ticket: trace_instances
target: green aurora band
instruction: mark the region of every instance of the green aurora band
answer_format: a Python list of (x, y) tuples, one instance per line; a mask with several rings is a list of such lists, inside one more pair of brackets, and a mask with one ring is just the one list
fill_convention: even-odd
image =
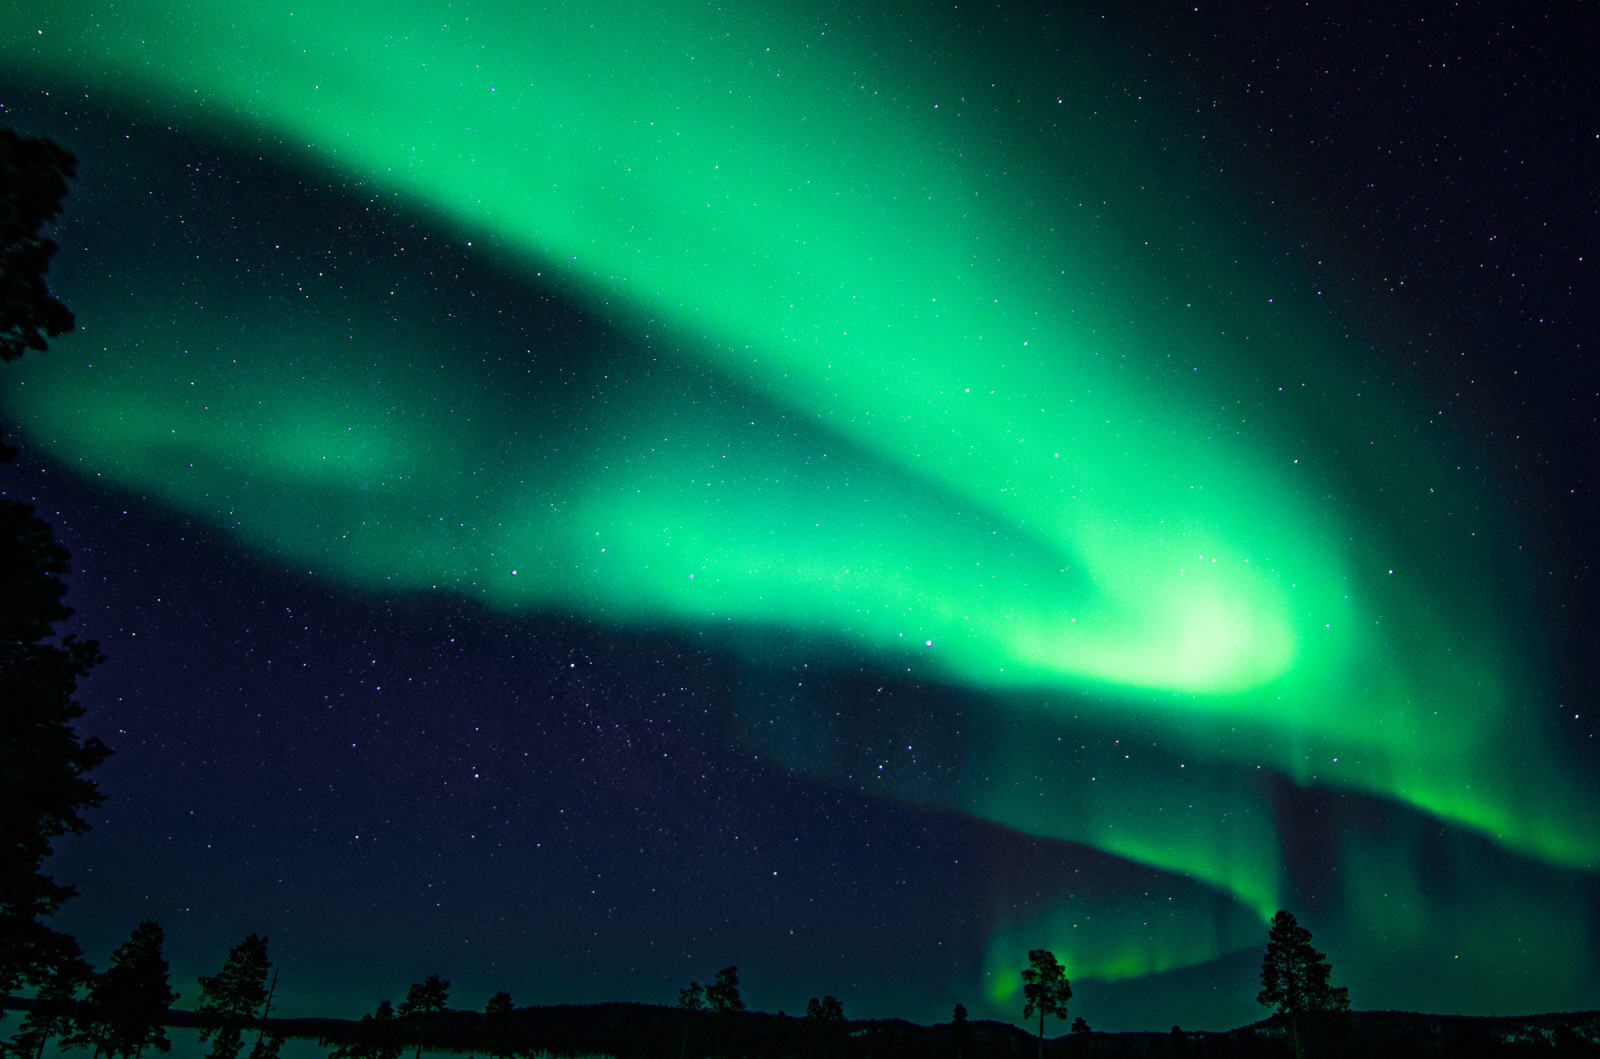
[[(1390, 902), (1418, 842), (1390, 832), (1346, 839), (1346, 916), (1410, 945), (1494, 906), (1496, 881), (1531, 868), (1551, 874), (1545, 904), (1506, 928), (1552, 944), (1540, 988), (1577, 981), (1585, 960), (1561, 925), (1598, 853), (1595, 792), (1563, 762), (1554, 733), (1528, 719), (1549, 696), (1508, 527), (1447, 426), (1386, 377), (1317, 299), (1311, 280), (1265, 243), (1161, 105), (1129, 91), (1111, 43), (1078, 26), (1051, 64), (1009, 55), (955, 18), (808, 15), (767, 6), (398, 3), (309, 0), (289, 10), (204, 0), (188, 5), (24, 1), (0, 12), (0, 54), (14, 74), (183, 121), (229, 143), (292, 143), (300, 165), (343, 174), (441, 219), (498, 261), (560, 285), (640, 340), (593, 352), (604, 399), (552, 398), (560, 381), (502, 368), (489, 382), (463, 373), (451, 302), (390, 263), (342, 273), (353, 310), (321, 311), (332, 291), (269, 292), (223, 269), (177, 263), (70, 290), (82, 330), (19, 368), (6, 412), (61, 461), (152, 496), (302, 570), (374, 591), (460, 591), (499, 608), (541, 608), (615, 626), (713, 631), (772, 674), (767, 722), (745, 717), (746, 736), (793, 768), (1112, 853), (1163, 872), (1159, 931), (1137, 901), (1062, 901), (1045, 916), (996, 926), (991, 994), (1004, 1000), (1023, 949), (1051, 944), (1076, 976), (1123, 978), (1192, 965), (1260, 941), (1261, 925), (1285, 898), (1284, 858), (1264, 776), (1382, 799), (1405, 819), (1445, 821), (1464, 873), (1488, 872), (1480, 889)], [(776, 675), (809, 655), (862, 654), (982, 702), (982, 734), (949, 755), (961, 777), (932, 788), (913, 770), (839, 759), (822, 735), (835, 710)], [(828, 737), (862, 749), (893, 744), (891, 714), (842, 719)], [(1081, 735), (1139, 729), (1157, 734), (1126, 755), (1068, 752)], [(666, 350), (715, 386), (649, 363), (641, 349)]]

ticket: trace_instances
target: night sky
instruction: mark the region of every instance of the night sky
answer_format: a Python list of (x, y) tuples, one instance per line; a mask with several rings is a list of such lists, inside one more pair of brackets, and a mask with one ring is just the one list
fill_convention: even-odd
[(1027, 950), (1056, 951), (1094, 1028), (1223, 1028), (1251, 1021), (1267, 920), (1287, 906), (1312, 930), (1356, 1007), (1491, 1014), (1600, 1007), (1600, 610), (1595, 261), (1600, 125), (1584, 76), (1597, 24), (1590, 6), (1466, 3), (1415, 14), (1377, 3), (1172, 7), (1154, 4), (442, 3), (23, 0), (0, 11), (0, 122), (57, 140), (79, 156), (51, 276), (78, 329), (5, 371), (0, 406), (24, 453), (0, 485), (38, 507), (73, 553), (74, 625), (109, 657), (82, 687), (83, 726), (117, 751), (96, 774), (107, 803), (48, 865), (82, 892), (57, 918), (98, 962), (143, 918), (164, 926), (181, 1006), (247, 932), (270, 937), (284, 1014), (354, 1016), (434, 971), (453, 981), (452, 1004), (676, 1000), (678, 987), (736, 963), (751, 1007), (794, 1014), (826, 992), (852, 1017), (1019, 1017)]

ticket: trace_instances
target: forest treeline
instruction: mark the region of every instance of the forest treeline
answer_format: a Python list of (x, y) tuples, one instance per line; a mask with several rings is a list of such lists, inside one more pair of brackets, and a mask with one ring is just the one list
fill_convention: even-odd
[[(1600, 1013), (1491, 1018), (1388, 1012), (1357, 1012), (1306, 1033), (1305, 1055), (1363, 1059), (1543, 1057), (1600, 1056)], [(824, 1044), (802, 1016), (748, 1012), (739, 1017), (738, 1033), (721, 1059), (1033, 1059), (1036, 1036), (1007, 1022), (972, 1020), (963, 1031), (958, 1024), (920, 1025), (899, 1019), (844, 1021), (834, 1042)], [(717, 1059), (708, 1042), (675, 1008), (632, 1003), (527, 1007), (516, 1012), (517, 1032), (523, 1035), (521, 1056), (571, 1058), (612, 1055), (616, 1059)], [(1044, 1040), (1045, 1059), (1288, 1059), (1296, 1053), (1287, 1020), (1276, 1014), (1264, 1022), (1227, 1031), (1103, 1032), (1084, 1029)], [(453, 1011), (439, 1015), (431, 1039), (451, 1042), (450, 1051), (489, 1058), (498, 1054), (480, 1013)], [(329, 1043), (359, 1032), (359, 1023), (342, 1023), (337, 1033), (324, 1023), (301, 1035)], [(681, 1047), (687, 1029), (689, 1048)]]
[[(1440, 1016), (1406, 1012), (1351, 1012), (1347, 1026), (1309, 1054), (1355, 1059), (1542, 1057), (1600, 1056), (1600, 1012), (1508, 1017)], [(517, 1049), (509, 1059), (577, 1059), (601, 1055), (623, 1059), (715, 1059), (690, 1027), (688, 1049), (682, 1047), (688, 1019), (674, 1007), (625, 1002), (525, 1007), (513, 1012)], [(503, 1054), (483, 1012), (448, 1010), (434, 1015), (399, 1017), (390, 1034), (375, 1037), (363, 1022), (323, 1018), (262, 1020), (249, 1028), (271, 1038), (317, 1041), (331, 1054), (350, 1048), (409, 1057), (421, 1036), (429, 1040), (426, 1051), (491, 1059)], [(1287, 1025), (1279, 1015), (1235, 1030), (1066, 1034), (1044, 1041), (1046, 1059), (1229, 1059), (1287, 1059), (1295, 1054)], [(846, 1020), (844, 1047), (828, 1054), (833, 1059), (1029, 1059), (1035, 1052), (1035, 1036), (1009, 1023), (974, 1020), (968, 1024), (969, 1037), (958, 1046), (949, 1024), (926, 1026), (899, 1020)], [(740, 1019), (739, 1034), (725, 1059), (821, 1059), (821, 1053), (807, 1040), (803, 1016), (747, 1012)], [(207, 1018), (173, 1008), (165, 1025), (173, 1030), (202, 1028)], [(0, 1045), (0, 1052), (21, 1059), (37, 1059), (45, 1053)]]
[[(176, 1009), (160, 926), (143, 922), (113, 954), (106, 972), (54, 977), (31, 999), (7, 998), (26, 1014), (0, 1056), (40, 1059), (51, 1046), (101, 1059), (133, 1059), (170, 1050), (169, 1028), (195, 1030), (211, 1059), (275, 1059), (288, 1038), (319, 1042), (330, 1059), (421, 1059), (423, 1051), (496, 1059), (571, 1059), (601, 1055), (621, 1059), (1076, 1059), (1285, 1059), (1298, 1056), (1386, 1059), (1396, 1057), (1600, 1056), (1600, 1013), (1494, 1018), (1349, 1011), (1341, 990), (1327, 985), (1327, 965), (1289, 914), (1282, 913), (1263, 959), (1261, 1003), (1284, 1008), (1263, 1022), (1229, 1031), (1096, 1032), (1079, 1016), (1065, 1034), (1050, 1038), (1039, 1032), (998, 1021), (968, 1020), (964, 1005), (956, 1004), (950, 1022), (931, 1026), (899, 1020), (849, 1020), (838, 997), (810, 998), (802, 1015), (747, 1011), (736, 965), (721, 969), (710, 984), (687, 983), (674, 1006), (625, 1003), (517, 1007), (507, 992), (494, 993), (479, 1011), (451, 1007), (451, 982), (434, 973), (413, 984), (398, 1005), (386, 998), (360, 1020), (271, 1018), (277, 979), (265, 938), (252, 934), (231, 949), (216, 974), (197, 978), (193, 1010)], [(1035, 949), (1022, 973), (1022, 1015), (1066, 1017), (1071, 988), (1052, 952)]]

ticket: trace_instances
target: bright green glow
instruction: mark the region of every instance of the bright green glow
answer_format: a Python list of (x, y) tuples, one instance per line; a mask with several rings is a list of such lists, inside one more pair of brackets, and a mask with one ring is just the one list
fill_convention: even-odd
[[(1304, 634), (1277, 569), (1296, 569), (1305, 617), (1346, 621), (1339, 573), (1316, 555), (1327, 543), (1300, 533), (1315, 518), (1292, 494), (1235, 485), (1280, 473), (1245, 449), (1218, 447), (1184, 409), (1188, 394), (1157, 402), (1101, 362), (1124, 351), (1095, 335), (1094, 277), (1073, 277), (1048, 264), (1106, 256), (1121, 249), (1039, 236), (1047, 217), (1017, 219), (978, 169), (952, 160), (937, 121), (904, 117), (912, 104), (850, 74), (868, 68), (886, 85), (904, 81), (843, 42), (819, 38), (815, 60), (799, 26), (753, 24), (729, 37), (684, 12), (654, 4), (607, 14), (605, 33), (563, 12), (532, 18), (486, 11), (432, 34), (417, 34), (414, 14), (386, 6), (269, 13), (202, 7), (183, 33), (209, 42), (207, 49), (164, 47), (176, 30), (165, 9), (137, 7), (97, 23), (54, 8), (45, 43), (103, 51), (122, 88), (156, 78), (156, 90), (204, 91), (216, 105), (278, 125), (338, 165), (367, 173), (564, 267), (602, 297), (625, 299), (706, 339), (703, 351), (728, 372), (827, 422), (829, 427), (1004, 520), (1028, 526), (1064, 567), (1093, 571), (1095, 592), (1012, 617), (961, 676), (995, 685), (1074, 679), (1153, 687), (1238, 692), (1285, 673)], [(1262, 531), (1220, 532), (1207, 510), (1246, 499), (1262, 513)], [(795, 71), (755, 41), (787, 39)], [(816, 173), (818, 151), (849, 143), (846, 157)]]
[[(76, 309), (92, 326), (51, 361), (31, 360), (10, 406), (38, 441), (297, 564), (358, 585), (471, 591), (500, 606), (565, 609), (605, 622), (816, 634), (984, 694), (1009, 714), (976, 771), (1043, 781), (930, 792), (888, 783), (892, 796), (952, 806), (1032, 833), (1072, 839), (1195, 879), (1263, 917), (1279, 900), (1281, 855), (1253, 769), (1400, 800), (1555, 865), (1593, 865), (1595, 801), (1519, 711), (1542, 692), (1520, 652), (1518, 603), (1500, 596), (1499, 525), (1429, 418), (1365, 377), (1333, 325), (1258, 248), (1238, 241), (1193, 160), (1156, 152), (1128, 105), (1100, 105), (1091, 73), (1059, 75), (1061, 97), (1018, 110), (970, 72), (924, 65), (889, 22), (836, 33), (764, 6), (738, 15), (660, 1), (619, 10), (306, 2), (291, 12), (229, 3), (91, 5), (53, 0), (0, 13), (5, 61), (130, 101), (165, 100), (230, 138), (264, 129), (338, 169), (424, 204), (517, 262), (551, 271), (641, 329), (664, 330), (718, 375), (720, 395), (688, 409), (671, 385), (637, 377), (604, 406), (539, 422), (429, 355), (458, 337), (385, 323), (420, 301), (384, 302), (375, 276), (367, 320), (288, 315), (216, 274), (193, 277), (196, 304), (240, 306), (253, 333), (197, 310), (130, 320), (124, 304), (166, 305), (160, 285)], [(1164, 723), (1165, 758), (1107, 778), (1067, 767), (1025, 724), (1070, 699), (1087, 724), (1112, 732), (1132, 714)], [(1221, 941), (1115, 953), (1105, 939), (1069, 951), (1088, 974), (1142, 973), (1214, 954)]]

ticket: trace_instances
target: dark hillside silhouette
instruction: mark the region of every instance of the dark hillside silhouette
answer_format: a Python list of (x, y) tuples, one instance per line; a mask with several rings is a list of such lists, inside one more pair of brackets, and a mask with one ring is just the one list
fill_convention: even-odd
[[(1512, 1057), (1555, 1059), (1598, 1054), (1593, 1041), (1600, 1040), (1600, 1012), (1518, 1017), (1435, 1016), (1402, 1012), (1355, 1012), (1336, 1041), (1307, 1031), (1304, 1042), (1308, 1055), (1329, 1055), (1359, 1059), (1407, 1059), (1429, 1055), (1465, 1059)], [(615, 1055), (618, 1026), (628, 1026), (626, 1059), (679, 1059), (684, 1024), (695, 1016), (675, 1007), (623, 1003), (522, 1008), (514, 1012), (524, 1055), (547, 1055), (563, 1059), (592, 1055)], [(1288, 1017), (1276, 1015), (1266, 1021), (1227, 1031), (1069, 1032), (1042, 1042), (1045, 1059), (1136, 1057), (1140, 1059), (1290, 1059), (1295, 1051)], [(841, 1021), (832, 1059), (953, 1059), (950, 1024), (927, 1026), (891, 1019)], [(815, 1053), (803, 1034), (794, 1032), (794, 1018), (747, 1011), (742, 1020), (740, 1059), (807, 1059)], [(964, 1059), (1034, 1059), (1039, 1048), (1035, 1031), (1007, 1023), (969, 1019)], [(437, 1049), (467, 1055), (488, 1055), (491, 1042), (488, 1016), (477, 1012), (446, 1011), (434, 1016), (430, 1038)], [(370, 1017), (361, 1022), (273, 1023), (278, 1032), (317, 1037), (330, 1045), (353, 1039)], [(364, 1058), (375, 1053), (340, 1052)]]
[[(1307, 1033), (1306, 1053), (1353, 1059), (1413, 1059), (1422, 1055), (1459, 1059), (1559, 1059), (1600, 1054), (1600, 1012), (1591, 1011), (1522, 1016), (1458, 1016), (1392, 1011), (1351, 1012), (1340, 1037), (1329, 1041)], [(607, 1004), (528, 1007), (509, 1012), (519, 1044), (514, 1056), (562, 1059), (614, 1055), (618, 1026), (628, 1026), (626, 1059), (678, 1059), (685, 1017), (676, 1007), (616, 1002)], [(1137, 1057), (1141, 1059), (1168, 1059), (1178, 1053), (1200, 1059), (1290, 1059), (1295, 1052), (1288, 1017), (1275, 1015), (1265, 1021), (1224, 1031), (1069, 1032), (1043, 1042), (1046, 1059)], [(259, 1027), (273, 1037), (319, 1041), (338, 1059), (398, 1059), (408, 1042), (400, 1039), (393, 1005), (386, 1001), (360, 1020), (317, 1018), (264, 1020)], [(954, 1059), (950, 1023), (927, 1026), (891, 1019), (844, 1022), (844, 1051), (835, 1059)], [(483, 1011), (444, 1011), (430, 1016), (430, 1047), (440, 1053), (488, 1057), (496, 1039), (493, 1019)], [(791, 1016), (746, 1012), (738, 1059), (804, 1059), (809, 1054)], [(1037, 1048), (1036, 1032), (1010, 1023), (970, 1019), (966, 1059), (1034, 1059)], [(166, 1027), (191, 1029), (207, 1024), (207, 1016), (173, 1009), (165, 1014)], [(5, 998), (0, 1006), (28, 1011), (36, 1006), (31, 999)]]

